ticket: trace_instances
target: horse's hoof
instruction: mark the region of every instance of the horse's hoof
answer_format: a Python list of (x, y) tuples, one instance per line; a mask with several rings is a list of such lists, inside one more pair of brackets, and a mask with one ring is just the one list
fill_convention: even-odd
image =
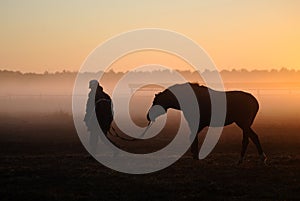
[(243, 159), (239, 159), (237, 163), (235, 164), (237, 165), (241, 165), (242, 164), (244, 160)]
[(267, 162), (267, 157), (263, 158), (265, 159), (262, 159), (263, 164), (266, 166), (268, 165)]
[(263, 164), (266, 165), (267, 165), (267, 155), (266, 157), (265, 153), (264, 153), (260, 155), (260, 158)]

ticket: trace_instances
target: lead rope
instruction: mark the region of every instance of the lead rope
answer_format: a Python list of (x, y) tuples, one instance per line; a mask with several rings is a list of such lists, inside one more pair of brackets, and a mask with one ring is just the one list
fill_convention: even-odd
[[(111, 131), (109, 129), (108, 133), (112, 135), (112, 136), (115, 136), (123, 140), (128, 141), (133, 141), (138, 139), (132, 138), (132, 139), (121, 137), (123, 136), (118, 135), (118, 134), (114, 128), (114, 127), (111, 126), (110, 128), (112, 129), (115, 134), (116, 135), (113, 135)], [(96, 104), (102, 101), (110, 102), (112, 104), (111, 100), (109, 99), (103, 98), (98, 99), (95, 103)]]
[(146, 129), (145, 130), (139, 137), (143, 137), (152, 125), (153, 123), (154, 122), (150, 121), (149, 122)]
[(115, 136), (123, 140), (128, 141), (134, 141), (138, 139), (134, 138), (130, 138), (132, 139), (121, 137), (123, 136), (118, 135), (118, 134), (114, 128), (114, 127), (111, 126), (111, 128), (115, 134), (116, 135), (113, 135), (109, 130), (109, 132), (112, 136)]
[[(109, 132), (112, 136), (115, 136), (123, 140), (127, 141), (131, 141), (142, 140), (138, 138), (130, 138), (132, 139), (122, 137), (122, 135), (121, 137), (112, 125), (111, 128), (115, 134), (116, 135), (113, 135), (109, 130)], [(149, 122), (146, 129), (145, 130), (139, 137), (143, 137), (152, 125), (154, 123), (150, 121)]]
[[(112, 125), (111, 128), (115, 134), (116, 135), (113, 135), (110, 131), (110, 130), (108, 131), (112, 136), (115, 136), (123, 140), (128, 141), (132, 141), (139, 140), (141, 139), (134, 138), (128, 139), (130, 138), (125, 138), (119, 135), (118, 133)], [(150, 121), (149, 122), (146, 129), (145, 130), (140, 136), (141, 137), (143, 137), (150, 127), (151, 127), (153, 123), (154, 122)], [(96, 104), (102, 101), (112, 102), (111, 101), (110, 99), (103, 98), (98, 99), (95, 103)]]

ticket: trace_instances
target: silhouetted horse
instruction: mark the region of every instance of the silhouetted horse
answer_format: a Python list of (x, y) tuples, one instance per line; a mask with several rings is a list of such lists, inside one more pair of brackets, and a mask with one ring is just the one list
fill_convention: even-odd
[[(180, 84), (174, 85), (163, 91), (155, 95), (152, 107), (148, 110), (147, 118), (149, 121), (153, 121), (159, 116), (166, 113), (169, 108), (181, 110), (178, 102), (176, 96), (172, 93), (170, 89), (175, 88), (183, 87), (185, 85), (190, 85), (196, 96), (199, 107), (199, 114), (201, 110), (200, 120), (197, 133), (199, 133), (203, 128), (210, 125), (211, 118), (211, 102), (209, 94), (214, 93), (217, 95), (221, 93), (225, 93), (226, 100), (227, 104), (227, 110), (225, 122), (223, 125), (211, 125), (218, 127), (227, 125), (235, 123), (243, 130), (243, 137), (242, 144), (241, 157), (238, 163), (242, 163), (244, 158), (247, 147), (249, 142), (249, 138), (253, 141), (263, 162), (266, 162), (266, 157), (263, 151), (258, 137), (256, 133), (252, 130), (251, 126), (259, 109), (259, 105), (255, 97), (248, 93), (240, 91), (230, 91), (224, 92), (220, 91), (216, 91), (204, 86), (199, 86), (198, 84), (188, 83)], [(194, 159), (198, 159), (198, 134), (197, 134), (191, 146), (191, 150)], [(151, 109), (158, 105), (162, 107), (161, 111), (157, 111), (153, 113)]]

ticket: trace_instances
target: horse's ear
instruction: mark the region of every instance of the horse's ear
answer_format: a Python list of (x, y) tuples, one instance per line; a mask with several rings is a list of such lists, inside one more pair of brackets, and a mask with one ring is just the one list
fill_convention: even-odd
[(155, 98), (157, 95), (159, 94), (155, 94)]

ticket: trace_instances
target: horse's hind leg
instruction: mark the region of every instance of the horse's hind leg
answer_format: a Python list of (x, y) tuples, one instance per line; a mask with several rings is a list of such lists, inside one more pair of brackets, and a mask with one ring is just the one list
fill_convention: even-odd
[(265, 154), (262, 149), (258, 135), (250, 128), (248, 130), (248, 134), (250, 138), (255, 145), (258, 151), (258, 153), (260, 156), (261, 160), (265, 163), (266, 163), (267, 158)]
[(239, 164), (243, 162), (247, 147), (249, 143), (249, 137), (251, 140), (255, 145), (257, 149), (261, 159), (265, 163), (267, 158), (262, 149), (262, 147), (260, 143), (258, 135), (251, 129), (251, 123), (247, 122), (236, 122), (239, 127), (243, 130), (243, 139), (242, 144), (241, 157), (238, 163), (240, 163)]
[(244, 161), (245, 153), (246, 153), (247, 147), (249, 143), (249, 137), (246, 131), (244, 129), (243, 131), (243, 135), (242, 146), (240, 160), (239, 158), (238, 164), (240, 164)]

